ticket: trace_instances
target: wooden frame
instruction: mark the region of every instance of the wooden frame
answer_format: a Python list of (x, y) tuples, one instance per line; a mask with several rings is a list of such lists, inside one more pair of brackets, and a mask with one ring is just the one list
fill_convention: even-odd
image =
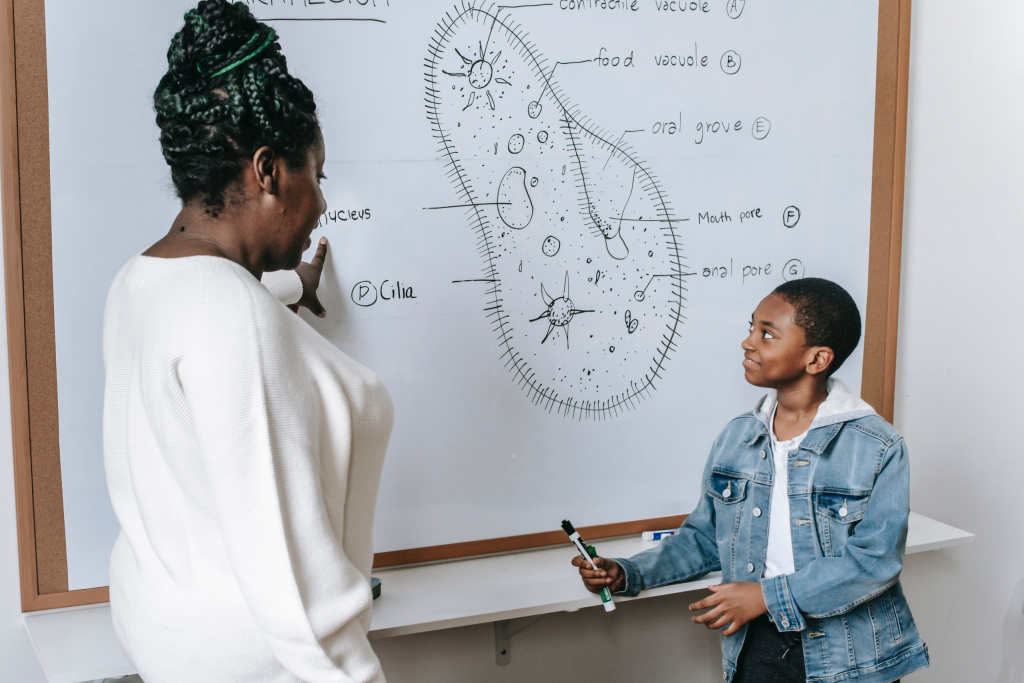
[(864, 338), (864, 366), (862, 374), (862, 397), (891, 423), (894, 410), (896, 359), (906, 156), (910, 47), (911, 0), (881, 0), (879, 11), (879, 35), (877, 52), (876, 101), (868, 291)]
[[(69, 592), (58, 435), (50, 225), (49, 144), (44, 3), (40, 0), (0, 0), (0, 166), (13, 443), (22, 604), (23, 612), (103, 602), (110, 598), (107, 587)], [(893, 417), (906, 140), (911, 0), (880, 0), (868, 295), (865, 325), (862, 394), (887, 420)], [(523, 549), (565, 542), (563, 532), (542, 533), (376, 554), (375, 566), (380, 567)], [(602, 538), (679, 525), (683, 517), (670, 517), (580, 529), (586, 538)]]
[(67, 566), (57, 422), (56, 374), (50, 233), (49, 146), (45, 45), (44, 3), (35, 0), (0, 0), (0, 173), (2, 177), (3, 238), (13, 442), (22, 606), (24, 612), (108, 601), (108, 588), (68, 591)]

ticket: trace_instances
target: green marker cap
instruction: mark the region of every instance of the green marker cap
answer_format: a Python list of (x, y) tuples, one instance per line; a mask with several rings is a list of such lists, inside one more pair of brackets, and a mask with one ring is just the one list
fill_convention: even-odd
[[(606, 587), (601, 589), (600, 594), (601, 599), (604, 605), (605, 611), (613, 611), (615, 607), (610, 590)], [(598, 557), (596, 549), (593, 545), (587, 544), (586, 547), (592, 558)]]

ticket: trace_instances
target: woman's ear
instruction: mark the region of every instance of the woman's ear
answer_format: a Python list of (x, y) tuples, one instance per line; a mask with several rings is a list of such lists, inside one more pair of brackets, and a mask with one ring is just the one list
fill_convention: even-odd
[(277, 165), (278, 158), (272, 148), (265, 146), (261, 146), (254, 154), (252, 162), (255, 176), (258, 185), (260, 186), (264, 193), (272, 195), (277, 193), (278, 181), (277, 172), (278, 163)]
[(819, 374), (826, 371), (832, 364), (835, 354), (831, 348), (818, 346), (820, 347), (812, 347), (810, 350), (812, 354), (806, 366), (806, 371), (810, 374)]

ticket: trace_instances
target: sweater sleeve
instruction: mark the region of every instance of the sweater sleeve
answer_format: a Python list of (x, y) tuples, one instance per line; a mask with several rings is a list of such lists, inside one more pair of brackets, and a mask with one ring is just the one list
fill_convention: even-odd
[(280, 301), (287, 306), (297, 303), (302, 297), (304, 291), (301, 279), (296, 270), (280, 270), (276, 271), (263, 273), (261, 283)]
[[(226, 284), (219, 279), (216, 288), (204, 287), (200, 323), (179, 366), (179, 378), (194, 425), (205, 473), (230, 566), (255, 622), (280, 663), (301, 680), (313, 683), (383, 682), (383, 674), (366, 636), (372, 602), (369, 580), (348, 560), (325, 506), (320, 460), (321, 403), (302, 363), (303, 345), (283, 319), (285, 315), (257, 288), (239, 278)], [(346, 438), (339, 447), (350, 448), (351, 422)], [(348, 490), (344, 483), (331, 490)], [(336, 461), (346, 454), (331, 454)]]

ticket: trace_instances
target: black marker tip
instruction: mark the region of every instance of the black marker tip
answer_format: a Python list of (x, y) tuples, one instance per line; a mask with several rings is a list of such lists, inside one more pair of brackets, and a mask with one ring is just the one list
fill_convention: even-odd
[(571, 535), (576, 532), (574, 528), (569, 520), (563, 520), (561, 525), (563, 529), (567, 534)]

